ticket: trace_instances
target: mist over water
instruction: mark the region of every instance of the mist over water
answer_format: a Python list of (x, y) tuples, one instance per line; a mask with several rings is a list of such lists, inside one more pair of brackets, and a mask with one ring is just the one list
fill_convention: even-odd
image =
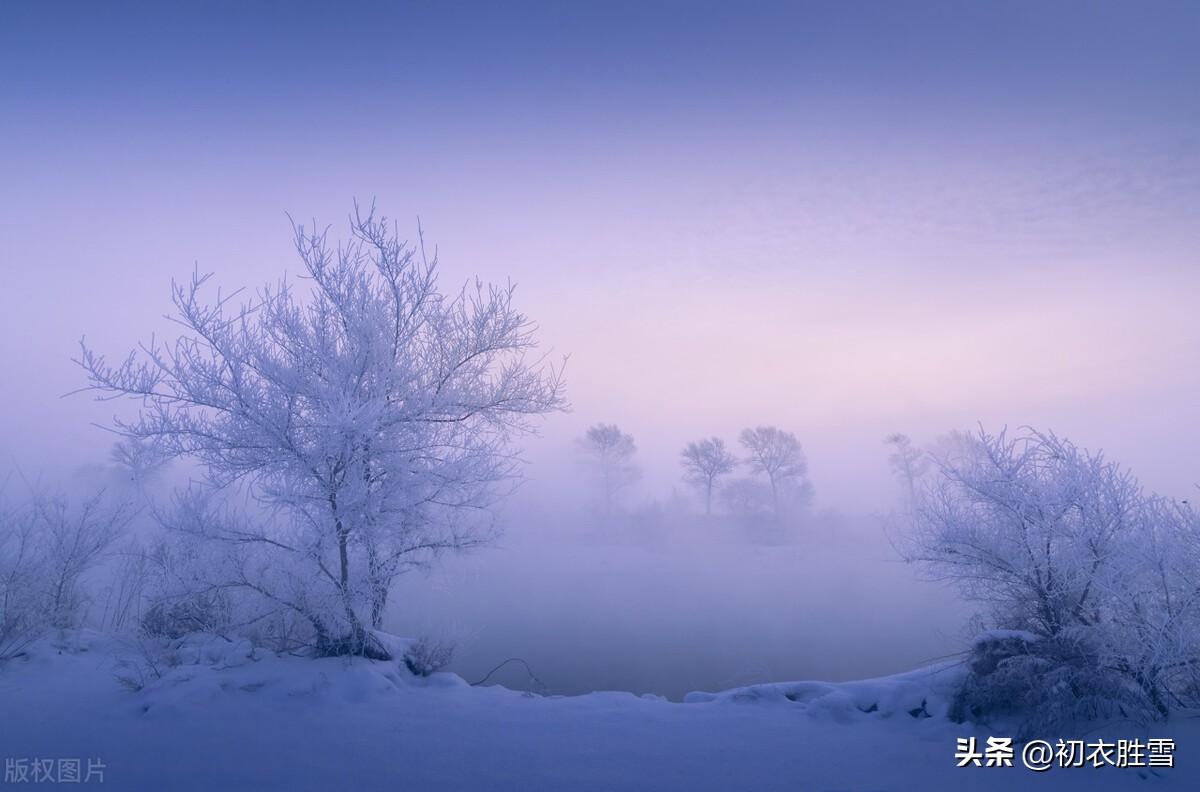
[(960, 649), (966, 610), (936, 585), (919, 582), (886, 541), (881, 518), (822, 515), (782, 532), (767, 526), (738, 525), (735, 521), (659, 514), (606, 531), (582, 531), (570, 523), (555, 532), (512, 511), (503, 547), (448, 561), (430, 576), (414, 573), (400, 584), (389, 623), (397, 633), (435, 635), (457, 641), (454, 669), (473, 682), (510, 656), (524, 659), (539, 679), (532, 681), (522, 664), (511, 664), (492, 678), (511, 687), (570, 694), (609, 689), (658, 694), (677, 700), (692, 690), (719, 690), (744, 684), (791, 679), (849, 680), (884, 675), (912, 668)]

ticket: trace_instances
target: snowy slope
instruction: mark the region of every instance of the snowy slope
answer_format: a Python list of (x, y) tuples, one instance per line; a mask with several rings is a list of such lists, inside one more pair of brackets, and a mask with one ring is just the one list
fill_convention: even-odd
[[(119, 664), (138, 653), (114, 638), (87, 633), (37, 645), (29, 655), (0, 669), (0, 758), (102, 758), (107, 789), (252, 790), (699, 790), (1116, 789), (1196, 789), (1200, 778), (1191, 761), (1200, 730), (1193, 722), (1152, 729), (1153, 736), (1173, 735), (1179, 744), (1176, 768), (1155, 774), (1115, 768), (1054, 770), (1040, 776), (1022, 768), (955, 768), (955, 738), (971, 732), (942, 718), (955, 669), (943, 666), (882, 679), (840, 684), (806, 682), (760, 685), (714, 694), (692, 694), (684, 704), (613, 691), (573, 697), (541, 697), (494, 687), (471, 687), (451, 673), (418, 680), (396, 664), (280, 656), (214, 638), (189, 640), (179, 653), (180, 663), (136, 691), (117, 680), (132, 673)], [(1140, 736), (1131, 727), (1119, 736)]]

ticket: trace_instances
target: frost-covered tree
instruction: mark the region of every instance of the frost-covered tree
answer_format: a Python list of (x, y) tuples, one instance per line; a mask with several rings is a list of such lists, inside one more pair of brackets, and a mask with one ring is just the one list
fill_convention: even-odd
[(1105, 713), (1109, 709), (1163, 715), (1172, 704), (1195, 696), (1200, 649), (1200, 525), (1190, 507), (1146, 494), (1132, 474), (1097, 453), (1090, 453), (1053, 434), (1030, 430), (1016, 437), (986, 434), (960, 435), (935, 460), (932, 475), (919, 481), (911, 514), (912, 528), (901, 545), (907, 559), (921, 564), (932, 578), (953, 582), (967, 598), (983, 604), (986, 625), (1017, 632), (1005, 656), (989, 658), (970, 679), (964, 697), (964, 715), (1021, 699), (1025, 707), (1056, 722)]
[(753, 472), (765, 475), (770, 486), (773, 512), (778, 517), (782, 513), (781, 504), (786, 499), (800, 501), (811, 496), (811, 485), (807, 479), (807, 462), (800, 443), (795, 435), (772, 426), (762, 426), (743, 430), (739, 439), (747, 454), (745, 461)]
[[(252, 593), (271, 607), (293, 611), (310, 625), (317, 648), (325, 652), (364, 651), (365, 626), (379, 626), (395, 576), (442, 551), (471, 548), (489, 536), (491, 507), (520, 477), (514, 437), (534, 430), (534, 419), (565, 406), (560, 372), (535, 353), (534, 324), (513, 305), (514, 287), (474, 284), (446, 295), (437, 286), (437, 261), (400, 239), (387, 219), (354, 209), (349, 240), (332, 246), (325, 233), (296, 226), (294, 240), (305, 275), (298, 284), (285, 279), (250, 296), (207, 292), (209, 277), (194, 274), (188, 282), (171, 284), (180, 335), (166, 345), (152, 340), (113, 366), (84, 342), (79, 360), (100, 399), (130, 397), (140, 406), (134, 418), (114, 418), (116, 431), (166, 457), (191, 458), (206, 469), (205, 491), (183, 499), (172, 521), (226, 548), (221, 564), (213, 565), (214, 584)], [(258, 510), (230, 508), (242, 496)]]
[(608, 515), (612, 513), (620, 492), (638, 480), (641, 471), (633, 461), (637, 448), (633, 436), (622, 432), (618, 425), (599, 423), (589, 428), (578, 443), (587, 462), (595, 466), (599, 476), (601, 489), (601, 501), (604, 513)]
[(958, 581), (970, 597), (992, 605), (1004, 626), (1052, 637), (1067, 626), (1088, 619), (1100, 594), (1100, 576), (1123, 540), (1134, 529), (1142, 496), (1136, 480), (1126, 471), (1051, 434), (1030, 433), (1016, 438), (979, 432), (959, 457), (938, 459), (937, 477), (924, 487), (914, 508), (914, 525), (906, 552), (937, 577)]
[(1177, 705), (1195, 706), (1200, 703), (1200, 516), (1189, 504), (1152, 495), (1145, 500), (1139, 512), (1137, 529), (1125, 541), (1107, 585), (1115, 595), (1103, 598), (1110, 611), (1104, 634), (1102, 662), (1131, 680), (1140, 694), (1156, 714), (1164, 715)]
[(711, 514), (712, 497), (720, 479), (734, 470), (737, 465), (737, 459), (726, 447), (724, 441), (716, 437), (712, 437), (688, 443), (681, 453), (681, 463), (684, 469), (684, 478), (701, 492), (704, 498), (706, 515)]
[(103, 490), (80, 501), (73, 502), (63, 495), (37, 491), (17, 504), (0, 504), (0, 660), (17, 654), (47, 628), (67, 628), (80, 626), (89, 597), (84, 578), (102, 562), (109, 550), (136, 514), (136, 509), (128, 502), (106, 496)]

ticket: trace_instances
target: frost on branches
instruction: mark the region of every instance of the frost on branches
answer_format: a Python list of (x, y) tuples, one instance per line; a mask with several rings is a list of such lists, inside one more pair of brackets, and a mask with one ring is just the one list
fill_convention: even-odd
[(986, 605), (986, 626), (1003, 630), (983, 636), (971, 651), (968, 680), (956, 705), (959, 717), (977, 719), (1008, 712), (1043, 727), (1113, 715), (1163, 718), (1174, 708), (1200, 704), (1200, 520), (1189, 505), (1146, 493), (1132, 474), (1097, 453), (1090, 453), (1055, 435), (1030, 430), (1017, 437), (987, 434), (955, 435), (932, 460), (932, 471), (913, 483), (912, 525), (904, 549), (909, 560), (922, 564), (934, 578), (953, 581), (967, 597)]
[(370, 635), (380, 625), (396, 575), (445, 551), (470, 548), (490, 538), (491, 508), (518, 480), (520, 463), (513, 440), (533, 430), (535, 419), (565, 406), (561, 371), (535, 352), (534, 325), (512, 305), (514, 288), (475, 284), (449, 296), (438, 291), (436, 262), (401, 240), (386, 219), (354, 208), (349, 241), (331, 246), (326, 233), (295, 227), (295, 246), (305, 268), (300, 283), (283, 280), (248, 297), (208, 293), (208, 275), (171, 285), (180, 336), (166, 345), (151, 341), (114, 366), (84, 343), (79, 361), (99, 399), (132, 398), (140, 406), (134, 417), (113, 419), (118, 432), (166, 457), (191, 458), (207, 471), (204, 483), (180, 495), (165, 522), (204, 549), (177, 598), (235, 593), (242, 604), (242, 622), (285, 614), (300, 625), (320, 653), (388, 654)]

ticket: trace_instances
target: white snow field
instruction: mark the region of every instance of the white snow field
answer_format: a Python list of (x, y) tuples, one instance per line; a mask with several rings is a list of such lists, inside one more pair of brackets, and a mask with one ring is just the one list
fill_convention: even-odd
[(178, 642), (174, 663), (138, 690), (140, 654), (135, 644), (85, 631), (43, 641), (0, 669), (0, 756), (6, 761), (6, 786), (22, 789), (14, 762), (63, 758), (103, 762), (103, 788), (140, 790), (729, 790), (1180, 789), (1200, 789), (1194, 749), (1200, 736), (1196, 720), (1112, 729), (1121, 738), (1172, 736), (1176, 741), (1176, 767), (1152, 771), (1111, 767), (1050, 770), (1041, 774), (1016, 768), (955, 767), (956, 737), (989, 735), (945, 720), (946, 696), (958, 670), (949, 664), (876, 680), (836, 684), (808, 682), (757, 685), (716, 694), (695, 693), (682, 704), (615, 691), (570, 697), (543, 697), (496, 687), (472, 687), (454, 674), (440, 673), (421, 680), (396, 663), (283, 656), (213, 637), (194, 637)]

